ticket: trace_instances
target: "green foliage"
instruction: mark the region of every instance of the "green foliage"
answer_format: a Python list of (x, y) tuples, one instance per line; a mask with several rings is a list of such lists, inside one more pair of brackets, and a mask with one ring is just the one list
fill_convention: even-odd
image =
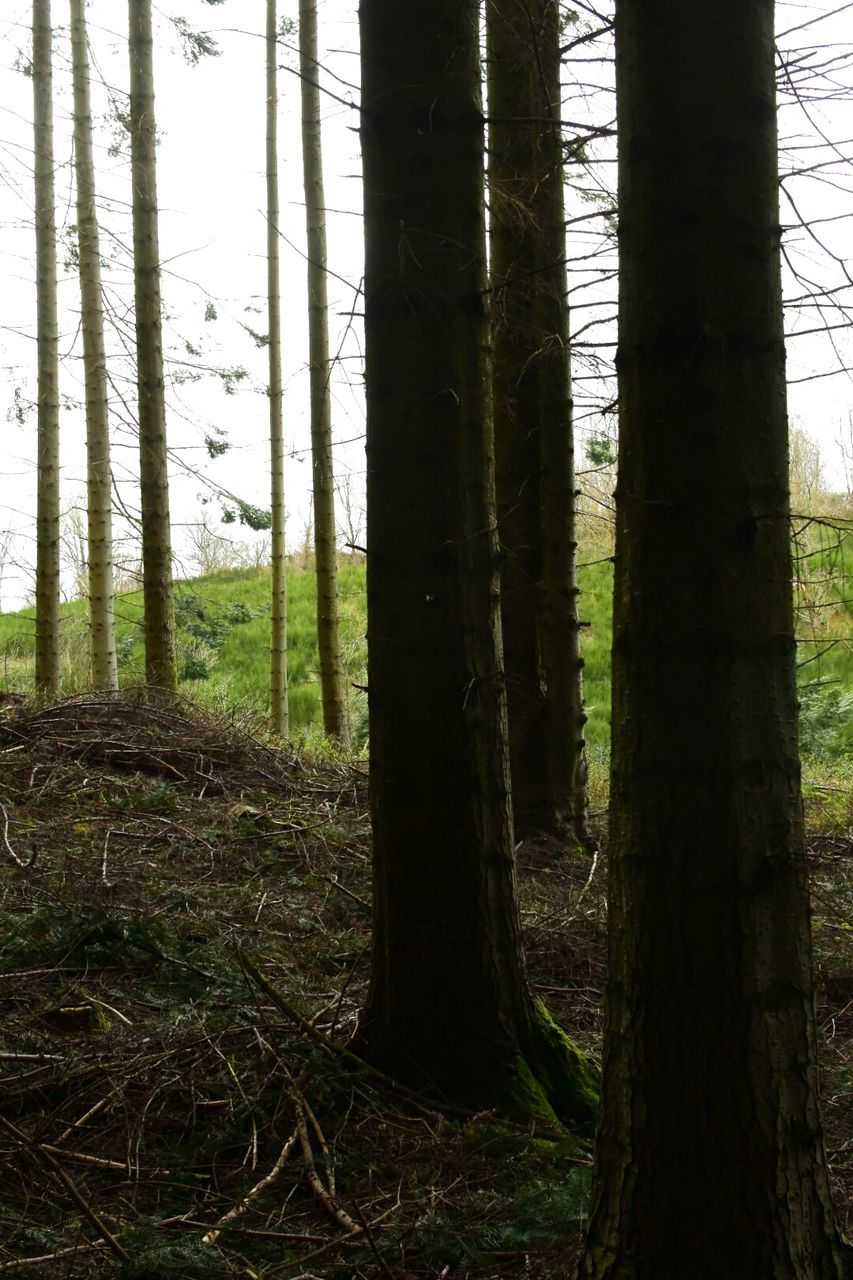
[(134, 966), (142, 960), (162, 959), (163, 926), (149, 915), (116, 908), (106, 908), (96, 903), (83, 901), (72, 904), (57, 902), (36, 909), (23, 916), (0, 913), (0, 963), (4, 968), (34, 962), (46, 965)]
[(118, 1274), (120, 1280), (211, 1280), (215, 1278), (246, 1274), (245, 1268), (230, 1263), (218, 1250), (202, 1243), (199, 1232), (175, 1238), (157, 1230), (153, 1225), (145, 1224), (124, 1236), (125, 1247), (131, 1256), (130, 1261), (120, 1267)]
[(611, 633), (610, 620), (613, 577), (613, 565), (608, 561), (584, 565), (582, 556), (578, 569), (579, 607), (582, 624), (581, 644), (584, 663), (583, 676), (587, 717), (586, 737), (591, 749), (599, 754), (609, 749), (611, 700), (610, 691), (610, 655)]
[(231, 626), (244, 624), (250, 622), (256, 615), (255, 611), (251, 610), (246, 604), (238, 600), (232, 600), (226, 607), (224, 614), (226, 620)]
[(838, 683), (818, 680), (800, 687), (800, 744), (803, 753), (824, 759), (853, 754), (853, 689), (845, 691)]
[(209, 679), (216, 664), (219, 650), (233, 627), (247, 624), (257, 615), (241, 600), (232, 600), (224, 607), (204, 605), (194, 592), (181, 592), (176, 595), (175, 602), (179, 681), (203, 681)]
[(218, 375), (222, 381), (225, 394), (230, 395), (236, 394), (237, 386), (239, 383), (248, 378), (248, 372), (243, 366), (237, 366), (230, 369), (223, 369), (218, 371)]
[(177, 645), (177, 658), (178, 678), (180, 682), (195, 681), (205, 681), (209, 679), (216, 663), (216, 657), (215, 650), (209, 645), (197, 640), (191, 640), (183, 642), (179, 639)]
[(230, 450), (231, 444), (228, 440), (223, 438), (223, 433), (221, 429), (215, 427), (214, 434), (205, 434), (204, 441), (209, 458), (214, 459), (223, 455)]
[(135, 646), (135, 637), (130, 633), (125, 633), (117, 637), (116, 642), (116, 657), (119, 670), (123, 672), (127, 670), (131, 663), (133, 658)]
[(271, 512), (254, 506), (239, 499), (235, 499), (236, 508), (224, 507), (222, 513), (222, 522), (226, 524), (233, 524), (238, 518), (240, 524), (248, 527), (256, 531), (263, 531), (271, 528)]
[(803, 777), (803, 792), (806, 826), (810, 832), (829, 833), (840, 832), (846, 834), (853, 828), (853, 753), (837, 758), (806, 756), (804, 760)]
[[(412, 1195), (423, 1204), (417, 1223), (419, 1243), (426, 1259), (437, 1269), (477, 1268), (488, 1267), (491, 1276), (497, 1255), (523, 1255), (558, 1244), (565, 1247), (567, 1233), (580, 1231), (586, 1215), (590, 1191), (590, 1166), (578, 1162), (578, 1148), (574, 1142), (525, 1137), (492, 1121), (475, 1125), (463, 1136), (465, 1181), (453, 1199), (435, 1199), (429, 1187), (415, 1188)], [(491, 1177), (481, 1184), (482, 1174), (502, 1167), (510, 1175), (496, 1182)]]
[(596, 432), (591, 434), (586, 443), (586, 456), (590, 464), (595, 467), (603, 467), (612, 466), (616, 461), (616, 452), (613, 442), (608, 435), (602, 432)]
[(246, 324), (240, 325), (252, 339), (256, 347), (260, 349), (266, 348), (269, 344), (269, 335), (257, 331)]
[(172, 21), (180, 41), (184, 58), (191, 65), (197, 65), (204, 56), (220, 56), (221, 52), (215, 40), (205, 32), (195, 31), (190, 28), (187, 20), (181, 17), (173, 17)]
[(848, 520), (829, 521), (808, 519), (796, 526), (793, 543), (796, 578), (796, 589), (801, 749), (804, 755), (825, 767), (829, 762), (853, 759), (853, 669), (850, 637), (853, 633), (853, 531)]

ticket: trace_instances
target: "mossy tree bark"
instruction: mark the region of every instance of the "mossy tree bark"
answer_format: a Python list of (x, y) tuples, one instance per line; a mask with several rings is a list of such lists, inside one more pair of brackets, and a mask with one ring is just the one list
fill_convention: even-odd
[(315, 561), (316, 568), (318, 653), (324, 728), (327, 734), (345, 744), (349, 737), (348, 718), (340, 645), (337, 575), (337, 562), (328, 327), (326, 218), (323, 174), (316, 0), (301, 0), (299, 11), (299, 46), (302, 118), (302, 145), (307, 237), (309, 354)]
[(280, 287), (279, 216), (278, 170), (277, 11), (276, 0), (266, 0), (266, 152), (268, 325), (270, 444), (271, 474), (271, 575), (272, 579), (270, 669), (271, 725), (273, 732), (287, 738), (289, 731), (288, 667), (287, 656), (287, 583), (286, 560), (282, 365), (282, 337)]
[(409, 1080), (475, 1106), (499, 1106), (513, 1114), (590, 1118), (595, 1092), (581, 1058), (531, 997), (521, 948), (514, 869), (501, 646), (488, 359), (483, 182), (483, 121), (479, 88), (478, 6), (475, 0), (363, 0), (360, 5), (366, 258), (365, 294), (368, 496), (368, 641), (374, 879), (374, 967), (361, 1030), (363, 1049), (375, 1061)]
[(77, 224), (87, 430), (88, 568), (91, 676), (94, 689), (118, 689), (113, 599), (112, 528), (112, 493), (110, 463), (109, 414), (98, 230), (89, 83), (90, 75), (84, 0), (70, 0), (74, 112), (74, 144), (77, 193)]
[(165, 394), (163, 367), (160, 269), (156, 165), (156, 147), (151, 0), (129, 0), (130, 110), (132, 192), (141, 503), (145, 657), (146, 683), (152, 687), (173, 692), (177, 686), (172, 580)]
[(614, 636), (608, 1000), (605, 1036), (603, 1108), (588, 1245), (579, 1275), (594, 1280), (717, 1280), (722, 1275), (780, 1280), (839, 1280), (846, 1266), (833, 1221), (821, 1133), (810, 959), (808, 888), (801, 819), (789, 529), (785, 372), (779, 264), (773, 6), (760, 0), (721, 0), (713, 5), (616, 0), (616, 34), (619, 137), (620, 326), (618, 359), (620, 419)]
[(35, 682), (37, 694), (49, 698), (58, 696), (60, 685), (60, 566), (59, 543), (60, 485), (59, 470), (59, 392), (55, 199), (53, 134), (51, 21), (50, 0), (33, 0), (34, 175), (35, 195), (37, 320), (37, 505)]
[(513, 809), (518, 830), (568, 831), (584, 844), (588, 839), (583, 693), (575, 567), (575, 492), (564, 213), (560, 68), (560, 6), (557, 0), (492, 0), (486, 7), (489, 131), (489, 183), (493, 344), (493, 376), (498, 526), (502, 552), (501, 605), (507, 689)]

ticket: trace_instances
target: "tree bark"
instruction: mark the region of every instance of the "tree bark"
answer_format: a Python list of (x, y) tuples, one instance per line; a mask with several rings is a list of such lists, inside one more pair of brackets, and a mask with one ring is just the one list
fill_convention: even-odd
[(322, 157), (321, 123), (316, 0), (301, 0), (299, 11), (299, 45), (302, 115), (302, 142), (308, 260), (308, 311), (315, 566), (316, 564), (318, 652), (324, 727), (326, 734), (346, 744), (349, 731), (339, 635), (336, 532), (333, 467), (327, 285), (327, 249)]
[(780, 1280), (839, 1280), (846, 1268), (832, 1214), (821, 1132), (811, 974), (807, 872), (801, 823), (789, 526), (785, 372), (779, 264), (773, 6), (760, 0), (722, 0), (714, 5), (616, 0), (616, 34), (619, 131), (620, 323), (618, 359), (620, 420), (614, 632), (608, 984), (603, 1107), (589, 1238), (580, 1276), (595, 1280), (717, 1280), (722, 1275)]
[(374, 879), (374, 967), (360, 1036), (367, 1054), (386, 1068), (451, 1098), (524, 1116), (544, 1114), (589, 1119), (595, 1092), (581, 1058), (532, 998), (521, 949), (514, 868), (501, 645), (485, 290), (483, 124), (479, 88), (478, 4), (473, 0), (363, 0), (360, 6), (366, 251), (365, 297), (368, 499), (368, 644)]
[(58, 696), (60, 688), (60, 566), (59, 393), (55, 200), (53, 131), (51, 21), (50, 0), (33, 0), (33, 68), (38, 387), (37, 398), (37, 515), (35, 684), (38, 695), (49, 698)]
[(507, 687), (513, 809), (518, 830), (569, 831), (580, 843), (588, 842), (583, 693), (575, 569), (575, 491), (564, 214), (560, 73), (560, 8), (557, 0), (494, 0), (486, 8), (489, 121), (489, 179), (497, 513), (502, 555), (501, 606)]
[(173, 603), (164, 376), (163, 369), (160, 267), (159, 251), (151, 0), (129, 0), (131, 163), (133, 195), (133, 236), (136, 318), (145, 655), (147, 685), (173, 692), (177, 686)]
[(95, 689), (118, 689), (113, 599), (112, 528), (112, 504), (107, 377), (101, 285), (99, 231), (97, 217), (89, 84), (90, 76), (84, 0), (70, 0), (74, 104), (74, 144), (77, 191), (77, 224), (87, 428), (88, 565), (88, 597), (90, 621), (91, 679)]
[(277, 0), (267, 0), (266, 13), (266, 145), (269, 390), (271, 470), (271, 565), (272, 587), (270, 666), (271, 684), (271, 728), (280, 736), (287, 737), (289, 732), (288, 670), (287, 663), (287, 590), (285, 524), (282, 353), (280, 281), (277, 110)]

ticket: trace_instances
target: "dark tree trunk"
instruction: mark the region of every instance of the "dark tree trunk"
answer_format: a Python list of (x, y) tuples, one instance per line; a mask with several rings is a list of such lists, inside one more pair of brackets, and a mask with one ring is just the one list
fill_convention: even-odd
[(617, 0), (621, 288), (618, 367), (621, 422), (617, 506), (609, 932), (610, 968), (596, 1187), (583, 1277), (594, 1280), (720, 1280), (838, 1280), (845, 1267), (833, 1222), (821, 1134), (811, 976), (807, 876), (801, 821), (788, 504), (785, 372), (780, 286), (772, 4), (757, 0), (721, 0), (713, 5)]
[(367, 1054), (408, 1079), (478, 1106), (497, 1105), (515, 1114), (589, 1117), (595, 1096), (581, 1059), (532, 999), (522, 958), (515, 890), (499, 611), (484, 277), (483, 124), (479, 92), (478, 5), (472, 0), (361, 0), (366, 260), (366, 372), (368, 427), (368, 623), (372, 806), (375, 870), (373, 974), (361, 1035)]
[(489, 116), (489, 180), (497, 512), (502, 555), (501, 604), (507, 690), (513, 808), (518, 829), (568, 830), (582, 843), (588, 840), (583, 696), (575, 572), (574, 463), (566, 281), (560, 71), (560, 7), (557, 0), (495, 0), (486, 7)]

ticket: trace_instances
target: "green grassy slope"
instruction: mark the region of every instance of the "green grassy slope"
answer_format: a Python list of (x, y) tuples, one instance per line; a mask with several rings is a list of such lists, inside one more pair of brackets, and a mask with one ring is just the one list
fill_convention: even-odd
[[(824, 759), (853, 755), (853, 532), (844, 533), (811, 524), (796, 543), (798, 580), (797, 603), (803, 745), (809, 755)], [(232, 570), (176, 584), (181, 691), (202, 704), (265, 718), (268, 708), (269, 570)], [(589, 720), (587, 733), (593, 755), (603, 759), (608, 750), (610, 713), (610, 624), (612, 565), (599, 551), (582, 552), (579, 574), (585, 689)], [(289, 664), (291, 723), (296, 736), (315, 731), (321, 721), (315, 626), (315, 579), (312, 571), (294, 569), (289, 576)], [(366, 682), (365, 607), (365, 568), (363, 560), (345, 558), (340, 571), (342, 640), (356, 744), (361, 744), (366, 731), (363, 686)], [(31, 609), (0, 616), (0, 687), (26, 693), (33, 685), (33, 617)], [(120, 595), (116, 605), (120, 675), (123, 686), (142, 683), (141, 592)], [(87, 688), (86, 602), (76, 601), (63, 606), (63, 693), (73, 693)]]
[[(205, 578), (175, 583), (180, 689), (186, 696), (222, 710), (227, 707), (264, 717), (268, 711), (270, 574), (268, 570), (228, 570)], [(316, 724), (321, 719), (315, 626), (316, 586), (313, 571), (293, 571), (288, 578), (288, 631), (291, 722), (296, 734)], [(365, 684), (365, 576), (363, 562), (343, 563), (340, 573), (342, 639), (347, 677), (351, 684)], [(0, 688), (26, 693), (32, 688), (34, 639), (33, 610), (0, 615)], [(117, 645), (121, 685), (129, 686), (143, 682), (142, 596), (140, 591), (122, 594), (116, 599)], [(66, 695), (86, 689), (88, 680), (87, 621), (85, 601), (77, 600), (62, 606), (62, 690)], [(353, 716), (357, 722), (361, 714), (358, 691), (353, 690)]]
[(853, 528), (839, 529), (817, 522), (805, 526), (795, 541), (795, 568), (797, 579), (798, 678), (801, 703), (801, 736), (805, 752), (818, 757), (853, 756)]
[[(217, 707), (232, 706), (264, 716), (268, 709), (269, 575), (268, 570), (228, 570), (211, 576), (176, 583), (176, 611), (178, 623), (178, 661), (181, 690), (193, 699)], [(580, 570), (585, 662), (585, 685), (590, 717), (589, 738), (597, 745), (607, 744), (610, 711), (609, 672), (611, 565), (602, 561)], [(316, 586), (313, 571), (293, 571), (288, 578), (288, 659), (292, 726), (297, 732), (319, 723), (320, 710), (315, 623)], [(347, 677), (351, 687), (356, 733), (363, 715), (362, 699), (352, 686), (366, 684), (365, 605), (365, 570), (363, 562), (344, 563), (340, 572), (342, 639)], [(0, 615), (0, 688), (28, 693), (33, 679), (33, 610)], [(142, 598), (139, 591), (120, 595), (116, 601), (117, 639), (121, 685), (141, 684), (144, 668), (141, 630)], [(63, 693), (74, 693), (87, 688), (87, 622), (85, 601), (77, 600), (62, 606)]]

